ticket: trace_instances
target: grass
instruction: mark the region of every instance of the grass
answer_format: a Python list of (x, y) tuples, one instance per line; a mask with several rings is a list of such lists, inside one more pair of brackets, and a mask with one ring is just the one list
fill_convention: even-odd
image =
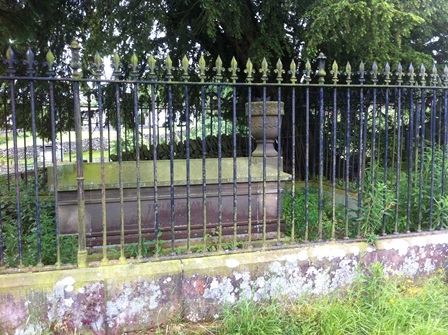
[(445, 275), (441, 269), (432, 277), (423, 281), (414, 281), (408, 278), (399, 277), (391, 278), (385, 276), (380, 265), (376, 264), (358, 277), (353, 286), (346, 291), (338, 292), (325, 296), (308, 296), (299, 301), (280, 301), (265, 303), (250, 301), (242, 301), (235, 305), (225, 307), (221, 317), (212, 324), (194, 325), (177, 323), (163, 326), (149, 334), (206, 335), (274, 335), (278, 334), (337, 335), (349, 334), (420, 335), (426, 334), (431, 335), (448, 334), (448, 287)]

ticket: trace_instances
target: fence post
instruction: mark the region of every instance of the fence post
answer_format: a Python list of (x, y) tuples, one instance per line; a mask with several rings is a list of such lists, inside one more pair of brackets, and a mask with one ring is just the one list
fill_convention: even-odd
[[(80, 107), (80, 102), (79, 81), (73, 81), (74, 112), (75, 124), (76, 148), (77, 178), (77, 193), (78, 215), (78, 257), (77, 255), (78, 268), (83, 268), (87, 267), (86, 233), (85, 208), (84, 180), (83, 171), (83, 161), (82, 138), (82, 123)], [(79, 72), (80, 66), (79, 44), (75, 41), (73, 41), (70, 46), (72, 54), (71, 68), (73, 72), (71, 76), (75, 79), (81, 79), (81, 73)]]

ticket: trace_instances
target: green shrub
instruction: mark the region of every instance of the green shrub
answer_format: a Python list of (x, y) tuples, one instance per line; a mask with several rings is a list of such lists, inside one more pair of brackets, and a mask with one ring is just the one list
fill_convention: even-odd
[[(360, 214), (357, 221), (360, 225), (361, 236), (366, 237), (374, 235), (381, 235), (383, 231), (383, 219), (385, 224), (384, 233), (391, 234), (396, 232), (403, 233), (407, 231), (415, 232), (420, 228), (427, 231), (430, 227), (431, 210), (430, 201), (433, 200), (432, 217), (432, 229), (446, 227), (448, 220), (448, 196), (442, 194), (443, 162), (443, 152), (439, 147), (432, 151), (429, 147), (424, 150), (422, 169), (421, 165), (421, 155), (412, 167), (416, 167), (408, 178), (407, 168), (405, 165), (400, 174), (400, 178), (397, 184), (397, 171), (389, 168), (385, 171), (382, 166), (375, 166), (375, 178), (372, 182), (372, 175), (370, 169), (366, 171), (364, 182), (364, 189)], [(434, 155), (434, 175), (432, 180), (432, 161)], [(410, 195), (408, 200), (408, 186), (410, 186)], [(431, 179), (434, 187), (431, 194)], [(410, 214), (408, 218), (408, 204), (410, 208)]]
[[(36, 214), (37, 205), (39, 205), (39, 211), (42, 260), (42, 264), (47, 265), (55, 264), (57, 261), (56, 238), (55, 216), (54, 197), (46, 192), (44, 185), (44, 179), (40, 178), (38, 183), (39, 193), (39, 199), (35, 198), (35, 187), (34, 178), (28, 178), (29, 181), (21, 180), (19, 185), (20, 203), (21, 233), (21, 241), (23, 260), (22, 265), (26, 266), (37, 265), (39, 261), (38, 256), (38, 238)], [(19, 243), (19, 233), (17, 215), (16, 193), (14, 183), (8, 190), (6, 177), (0, 179), (1, 208), (2, 224), (3, 252), (4, 260), (7, 266), (14, 267), (20, 265), (18, 249)], [(61, 257), (61, 263), (71, 263), (76, 262), (77, 238), (72, 236), (65, 236), (59, 238)]]
[[(293, 196), (292, 189), (286, 187), (283, 194), (282, 206), (283, 216), (285, 220), (285, 233), (287, 236), (291, 236), (292, 230), (292, 224), (294, 220), (294, 236), (300, 241), (304, 241), (306, 237), (306, 192), (305, 188), (295, 188), (294, 205), (294, 219), (292, 210)], [(319, 198), (318, 189), (314, 188), (308, 188), (308, 241), (316, 241), (319, 237)], [(323, 202), (322, 219), (323, 225), (322, 234), (324, 238), (331, 238), (331, 206), (328, 197), (324, 191), (322, 200)]]

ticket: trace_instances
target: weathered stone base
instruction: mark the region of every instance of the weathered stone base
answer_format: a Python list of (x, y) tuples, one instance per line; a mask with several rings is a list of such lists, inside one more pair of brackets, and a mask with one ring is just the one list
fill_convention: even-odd
[(285, 296), (289, 299), (297, 298), (306, 293), (324, 294), (352, 283), (360, 267), (380, 261), (388, 275), (399, 274), (413, 278), (428, 275), (447, 266), (448, 246), (448, 233), (439, 232), (419, 236), (397, 237), (381, 239), (373, 246), (360, 242), (313, 244), (268, 251), (259, 251), (153, 262), (31, 273), (0, 274), (0, 334), (38, 334), (44, 329), (52, 329), (57, 333), (71, 333), (75, 331), (84, 334), (117, 334), (129, 330), (146, 329), (175, 317), (182, 316), (193, 321), (215, 318), (224, 304), (231, 304), (241, 299), (252, 299), (259, 300)]

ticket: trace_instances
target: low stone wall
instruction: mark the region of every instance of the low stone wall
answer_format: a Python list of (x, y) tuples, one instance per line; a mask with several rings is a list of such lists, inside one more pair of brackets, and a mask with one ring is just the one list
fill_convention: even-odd
[[(69, 153), (70, 151), (74, 154), (76, 151), (76, 142), (72, 141), (73, 142), (66, 142), (60, 143), (58, 142), (56, 147), (57, 153), (58, 158), (60, 159), (60, 155), (61, 147), (64, 154)], [(12, 146), (7, 149), (5, 148), (0, 148), (0, 157), (6, 158), (7, 152), (11, 160), (14, 156), (14, 149)], [(100, 150), (101, 146), (101, 142), (99, 138), (92, 138), (92, 150)], [(25, 158), (25, 147), (18, 147), (17, 150), (18, 156), (19, 160)], [(32, 145), (26, 147), (26, 155), (31, 161), (34, 153)], [(83, 151), (89, 150), (90, 144), (89, 139), (83, 139), (82, 143)], [(41, 141), (37, 145), (37, 149), (38, 155), (42, 155), (43, 150)], [(108, 148), (108, 142), (106, 139), (104, 142), (104, 149), (107, 150)], [(32, 143), (32, 139), (30, 139), (28, 143)]]
[(352, 283), (360, 268), (375, 262), (381, 262), (387, 275), (399, 274), (413, 278), (429, 275), (447, 266), (448, 246), (448, 232), (437, 232), (416, 236), (385, 238), (378, 240), (374, 246), (363, 242), (340, 242), (306, 245), (269, 251), (257, 251), (151, 262), (32, 273), (31, 272), (0, 275), (0, 334), (38, 334), (40, 330), (52, 328), (65, 333), (100, 334), (120, 334), (126, 331), (150, 328), (156, 324), (165, 322), (171, 318), (182, 316), (193, 321), (215, 318), (224, 304), (231, 304), (243, 299), (261, 300), (284, 296), (294, 299), (306, 293), (324, 294)]

